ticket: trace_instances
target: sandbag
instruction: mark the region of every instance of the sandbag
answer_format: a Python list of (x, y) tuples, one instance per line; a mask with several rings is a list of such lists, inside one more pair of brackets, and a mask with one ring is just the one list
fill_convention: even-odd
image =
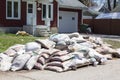
[(25, 50), (28, 51), (34, 51), (40, 49), (41, 49), (41, 45), (36, 42), (28, 42), (30, 43), (26, 43), (25, 46)]
[(10, 68), (12, 64), (11, 61), (12, 63), (13, 57), (9, 57), (8, 55), (1, 53), (0, 54), (0, 71), (6, 71), (10, 70)]
[(30, 59), (31, 55), (29, 54), (20, 54), (22, 55), (18, 55), (13, 61), (11, 68), (12, 71), (16, 71), (22, 69), (27, 61)]
[(69, 50), (75, 52), (76, 51), (77, 52), (81, 52), (88, 53), (89, 51), (88, 47), (83, 46), (79, 44), (75, 44), (73, 45), (69, 45), (68, 48)]
[(77, 68), (80, 67), (87, 65), (91, 64), (90, 63), (89, 60), (88, 60), (85, 58), (80, 58), (82, 59), (78, 58), (75, 58), (74, 61), (74, 66), (75, 64)]
[(75, 70), (79, 67), (86, 66), (84, 65), (89, 65), (90, 64), (88, 60), (85, 58), (81, 58), (77, 56), (74, 57), (74, 58), (67, 61), (65, 61), (62, 63), (64, 68), (64, 71), (70, 70), (72, 70), (70, 69)]
[(112, 54), (106, 54), (102, 56), (106, 57), (108, 60), (110, 60), (114, 59), (112, 58)]
[(101, 64), (105, 64), (107, 60), (107, 58), (97, 52), (93, 49), (89, 48), (88, 58), (91, 57), (89, 58), (94, 58)]
[(54, 52), (53, 56), (63, 56), (68, 54), (68, 52), (66, 51), (60, 51), (55, 53)]
[(79, 59), (86, 57), (84, 55), (84, 53), (80, 52), (73, 52), (69, 54), (75, 55), (73, 56)]
[[(20, 55), (18, 54), (23, 54), (25, 51), (25, 45), (20, 44), (16, 44), (16, 45), (9, 47), (9, 48), (5, 53), (11, 56)], [(11, 54), (12, 53), (14, 54)]]
[(49, 55), (54, 55), (56, 53), (60, 51), (61, 50), (55, 49), (50, 49), (47, 51), (51, 54)]
[(22, 51), (20, 50), (25, 50), (25, 45), (20, 44), (16, 44), (16, 45), (9, 47), (11, 48), (17, 52)]
[(118, 57), (119, 53), (117, 52), (118, 51), (107, 46), (103, 46), (101, 47), (96, 48), (96, 51), (104, 55), (107, 54), (112, 54), (114, 58), (115, 57)]
[(66, 34), (54, 34), (50, 36), (49, 39), (57, 43), (57, 42), (62, 41), (69, 40), (70, 39), (68, 35)]
[(38, 59), (38, 63), (41, 63), (43, 66), (46, 62), (46, 61), (44, 57), (39, 57)]
[(50, 61), (56, 61), (63, 62), (73, 58), (74, 56), (75, 55), (68, 54), (67, 55), (61, 56), (56, 56), (51, 58)]
[(36, 62), (34, 66), (35, 69), (42, 70), (44, 69), (44, 66), (40, 63)]
[(39, 55), (33, 55), (27, 62), (25, 65), (25, 68), (29, 70), (31, 70), (34, 66), (38, 59)]
[(88, 59), (91, 65), (92, 64), (94, 66), (96, 66), (100, 63), (94, 58), (89, 58), (91, 59)]
[(120, 49), (119, 48), (115, 50), (116, 52), (117, 53), (113, 53), (112, 56), (115, 58), (120, 58)]
[(73, 40), (77, 42), (78, 43), (86, 42), (85, 38), (84, 40), (82, 36), (80, 36), (76, 38), (76, 37), (71, 38), (71, 40)]
[(62, 72), (64, 70), (60, 67), (54, 66), (47, 66), (43, 69), (48, 70), (58, 72)]
[(62, 50), (66, 50), (67, 49), (67, 45), (65, 41), (61, 41), (57, 42), (57, 44), (55, 46), (56, 49)]
[(48, 59), (50, 56), (50, 54), (46, 52), (42, 52), (40, 56), (46, 58), (44, 59)]
[(73, 33), (67, 35), (71, 38), (76, 37), (77, 38), (81, 35), (77, 32)]
[(10, 48), (8, 48), (4, 53), (9, 56), (13, 57), (17, 55), (17, 52), (14, 50)]
[(79, 44), (86, 47), (91, 48), (97, 47), (95, 46), (97, 45), (92, 45), (94, 44), (88, 41), (85, 42), (81, 43), (79, 43)]
[(56, 47), (55, 46), (55, 42), (52, 41), (48, 39), (42, 40), (43, 39), (38, 39), (34, 41), (39, 42), (37, 43), (41, 44), (42, 47), (48, 49)]
[(62, 64), (62, 62), (54, 61), (52, 62), (50, 62), (45, 65), (48, 66), (55, 66), (59, 67), (64, 68)]

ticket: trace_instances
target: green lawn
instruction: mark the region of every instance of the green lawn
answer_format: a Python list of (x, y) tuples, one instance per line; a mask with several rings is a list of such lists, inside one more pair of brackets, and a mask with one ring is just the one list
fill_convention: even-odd
[[(15, 45), (16, 44), (24, 44), (28, 42), (34, 41), (34, 40), (39, 38), (43, 39), (46, 37), (40, 37), (26, 36), (17, 36), (14, 34), (8, 34), (0, 33), (0, 52), (3, 52), (4, 51), (11, 46)], [(120, 42), (119, 41), (115, 41), (107, 39), (103, 40), (106, 42), (107, 42), (107, 43), (112, 45), (114, 49), (115, 48), (120, 48)]]
[(108, 39), (104, 39), (104, 43), (105, 42), (112, 45), (112, 47), (116, 49), (116, 48), (120, 48), (120, 41), (117, 41)]
[(11, 46), (15, 44), (24, 44), (28, 42), (34, 41), (34, 40), (39, 38), (43, 38), (45, 37), (40, 37), (26, 36), (17, 36), (14, 34), (8, 34), (0, 33), (0, 52), (3, 52), (4, 51)]

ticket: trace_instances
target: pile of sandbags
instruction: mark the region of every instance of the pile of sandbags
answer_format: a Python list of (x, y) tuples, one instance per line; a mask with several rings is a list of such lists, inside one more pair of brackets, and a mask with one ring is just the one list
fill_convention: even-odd
[(112, 49), (108, 44), (105, 44), (101, 38), (92, 37), (88, 36), (83, 36), (78, 33), (73, 33), (71, 34), (55, 34), (51, 35), (48, 39), (38, 39), (33, 42), (29, 42), (24, 45), (20, 44), (14, 45), (8, 48), (7, 50), (0, 54), (0, 71), (6, 71), (10, 70), (12, 71), (16, 71), (24, 69), (29, 70), (35, 69), (42, 70), (49, 70), (58, 72), (62, 72), (70, 70), (75, 70), (80, 67), (85, 66), (94, 65), (92, 66), (102, 65), (104, 64), (109, 60), (113, 59), (114, 57), (119, 58), (120, 58), (120, 49), (114, 50), (116, 49)]

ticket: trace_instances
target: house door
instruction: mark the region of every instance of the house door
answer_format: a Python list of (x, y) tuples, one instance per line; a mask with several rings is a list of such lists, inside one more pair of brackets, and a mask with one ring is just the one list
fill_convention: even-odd
[(57, 30), (61, 33), (66, 33), (77, 32), (78, 30), (78, 12), (73, 12), (63, 11), (59, 11), (59, 28), (58, 29), (60, 30)]
[(32, 2), (28, 1), (27, 4), (27, 25), (36, 25), (36, 2), (34, 2), (30, 1)]

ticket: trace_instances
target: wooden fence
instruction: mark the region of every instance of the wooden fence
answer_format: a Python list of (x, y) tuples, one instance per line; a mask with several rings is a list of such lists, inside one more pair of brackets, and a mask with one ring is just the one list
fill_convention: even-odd
[(120, 35), (120, 19), (85, 19), (84, 18), (83, 23), (88, 24), (90, 25), (93, 31), (93, 33), (98, 34), (102, 34), (115, 35)]

